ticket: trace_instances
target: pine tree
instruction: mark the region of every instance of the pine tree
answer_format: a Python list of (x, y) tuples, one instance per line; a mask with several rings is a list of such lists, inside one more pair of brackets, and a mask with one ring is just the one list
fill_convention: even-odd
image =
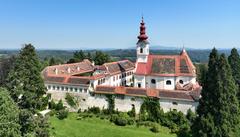
[(7, 89), (0, 88), (0, 136), (3, 137), (20, 137), (20, 126), (18, 122), (19, 122), (19, 110), (17, 106), (13, 100), (11, 98), (9, 94), (6, 90)]
[(208, 69), (206, 64), (201, 64), (197, 65), (197, 80), (202, 87), (206, 78), (207, 69)]
[(228, 137), (232, 135), (235, 129), (239, 122), (238, 118), (239, 112), (239, 105), (236, 97), (237, 91), (237, 87), (232, 76), (231, 70), (229, 65), (224, 55), (219, 56), (215, 47), (210, 54), (209, 62), (208, 66), (209, 66), (206, 79), (204, 83), (203, 89), (201, 93), (202, 97), (199, 102), (199, 106), (197, 110), (198, 115), (192, 127), (193, 131), (193, 136), (200, 137), (198, 136), (215, 137)]
[(214, 114), (215, 118), (215, 125), (217, 128), (217, 136), (221, 136), (226, 137), (230, 136), (234, 131), (236, 127), (239, 123), (239, 104), (236, 96), (237, 94), (237, 89), (238, 89), (233, 78), (230, 66), (229, 65), (224, 54), (223, 53), (220, 57), (219, 64), (219, 79), (221, 79), (220, 85), (221, 84), (217, 94), (218, 95), (218, 99), (215, 106), (218, 110), (218, 112)]
[(236, 48), (233, 48), (231, 51), (231, 53), (229, 57), (228, 56), (229, 65), (231, 66), (233, 77), (236, 83), (239, 84), (240, 84), (240, 58), (238, 52)]
[(15, 101), (19, 106), (21, 108), (31, 109), (33, 110), (42, 107), (39, 105), (43, 103), (41, 103), (42, 97), (45, 93), (46, 89), (44, 85), (44, 82), (41, 76), (41, 66), (37, 55), (34, 47), (30, 44), (26, 44), (21, 50), (16, 60), (12, 69), (11, 70), (7, 79), (8, 83), (7, 82), (7, 87), (10, 92), (10, 94)]
[(210, 54), (209, 56), (208, 69), (206, 76), (203, 82), (203, 88), (201, 94), (202, 97), (201, 97), (199, 101), (199, 105), (197, 109), (197, 113), (198, 115), (195, 120), (192, 126), (192, 130), (193, 136), (198, 137), (202, 136), (207, 137), (214, 136), (216, 133), (216, 131), (214, 123), (213, 114), (217, 111), (215, 107), (214, 108), (217, 98), (217, 97), (215, 93), (219, 92), (217, 90), (218, 76), (217, 78), (218, 72), (218, 66), (219, 56), (217, 50), (214, 48)]
[(238, 86), (238, 91), (237, 96), (240, 103), (240, 58), (238, 52), (236, 48), (233, 48), (231, 51), (231, 53), (229, 57), (228, 56), (228, 61), (230, 65), (232, 71), (233, 77), (235, 81), (235, 82)]

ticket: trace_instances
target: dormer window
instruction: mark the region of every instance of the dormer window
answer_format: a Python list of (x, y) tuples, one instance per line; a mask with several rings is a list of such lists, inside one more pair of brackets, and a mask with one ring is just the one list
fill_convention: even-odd
[(67, 73), (71, 73), (71, 69), (68, 67), (67, 71), (69, 72)]
[(182, 84), (184, 83), (183, 80), (179, 80), (179, 83)]
[(143, 48), (140, 48), (140, 53), (143, 53)]
[(58, 69), (56, 67), (54, 71), (57, 76), (58, 73)]
[(156, 84), (156, 80), (155, 79), (151, 79), (151, 83), (154, 84)]

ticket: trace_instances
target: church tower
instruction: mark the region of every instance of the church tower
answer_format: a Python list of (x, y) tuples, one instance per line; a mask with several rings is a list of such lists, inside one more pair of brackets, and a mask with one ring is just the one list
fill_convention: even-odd
[(148, 58), (149, 52), (149, 42), (147, 41), (148, 37), (146, 34), (146, 29), (145, 24), (142, 16), (142, 22), (140, 24), (140, 35), (138, 36), (137, 49), (136, 48), (137, 52), (137, 62), (139, 62), (146, 63)]

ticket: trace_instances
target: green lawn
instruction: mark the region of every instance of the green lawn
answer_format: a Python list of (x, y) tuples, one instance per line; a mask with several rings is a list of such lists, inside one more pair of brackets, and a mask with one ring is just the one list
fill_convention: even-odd
[(55, 116), (50, 118), (51, 126), (51, 136), (54, 137), (176, 137), (175, 133), (174, 135), (169, 133), (169, 129), (162, 127), (161, 126), (161, 131), (158, 133), (153, 133), (146, 127), (139, 127), (139, 128), (135, 126), (127, 126), (123, 127), (117, 126), (107, 120), (102, 120), (98, 118), (88, 118), (80, 120), (76, 120), (77, 114), (75, 113), (70, 113), (67, 119), (62, 120), (58, 120)]

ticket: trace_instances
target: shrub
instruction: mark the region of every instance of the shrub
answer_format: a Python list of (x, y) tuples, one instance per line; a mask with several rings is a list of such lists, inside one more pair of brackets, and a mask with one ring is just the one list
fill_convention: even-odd
[(195, 113), (191, 111), (191, 110), (190, 108), (187, 112), (186, 118), (188, 119), (191, 124), (192, 124), (196, 117), (196, 114)]
[(60, 101), (56, 104), (55, 110), (59, 111), (57, 110), (63, 110), (64, 108), (62, 100), (58, 100)]
[(133, 118), (129, 118), (128, 120), (127, 118), (128, 124), (129, 125), (134, 125), (135, 121)]
[(61, 120), (67, 118), (68, 114), (68, 111), (63, 109), (61, 110), (59, 110), (57, 114), (57, 118)]
[[(190, 125), (188, 120), (185, 115), (181, 112), (179, 112), (175, 110), (174, 111), (170, 111), (166, 113), (165, 114), (165, 119), (166, 119), (164, 123), (162, 124), (165, 126), (169, 127), (171, 130), (171, 132), (176, 133), (180, 131), (181, 130), (190, 129)], [(183, 132), (182, 130), (181, 132)]]
[(51, 102), (48, 103), (49, 109), (55, 109), (56, 107), (56, 105), (54, 101), (52, 99)]
[(94, 114), (88, 113), (87, 113), (83, 112), (85, 113), (81, 113), (80, 112), (79, 117), (86, 118), (90, 118), (94, 116)]
[(48, 113), (48, 115), (53, 116), (57, 113), (56, 112), (54, 109), (52, 110)]
[(71, 107), (75, 107), (76, 105), (76, 103), (73, 96), (72, 96), (68, 93), (67, 92), (65, 98), (67, 102)]
[(131, 117), (135, 117), (136, 116), (136, 112), (134, 104), (132, 107), (132, 110), (127, 112), (127, 114)]
[(118, 117), (118, 114), (112, 114), (110, 119), (111, 120), (109, 121), (114, 123)]
[(134, 124), (134, 120), (130, 118), (127, 114), (127, 113), (120, 112), (119, 114), (115, 114), (111, 115), (111, 117), (110, 121), (116, 124), (116, 125), (123, 126), (127, 125), (127, 124), (131, 125)]
[(160, 126), (156, 123), (154, 123), (150, 129), (152, 132), (156, 133), (160, 132), (159, 127)]
[(88, 111), (90, 113), (96, 114), (100, 114), (100, 112), (101, 112), (99, 107), (91, 107), (93, 108), (89, 108)]
[(138, 121), (137, 124), (137, 126), (141, 126), (152, 127), (154, 123), (155, 122), (149, 121)]
[(122, 117), (118, 117), (114, 123), (117, 125), (122, 126), (128, 125), (127, 124), (128, 122), (126, 118)]

